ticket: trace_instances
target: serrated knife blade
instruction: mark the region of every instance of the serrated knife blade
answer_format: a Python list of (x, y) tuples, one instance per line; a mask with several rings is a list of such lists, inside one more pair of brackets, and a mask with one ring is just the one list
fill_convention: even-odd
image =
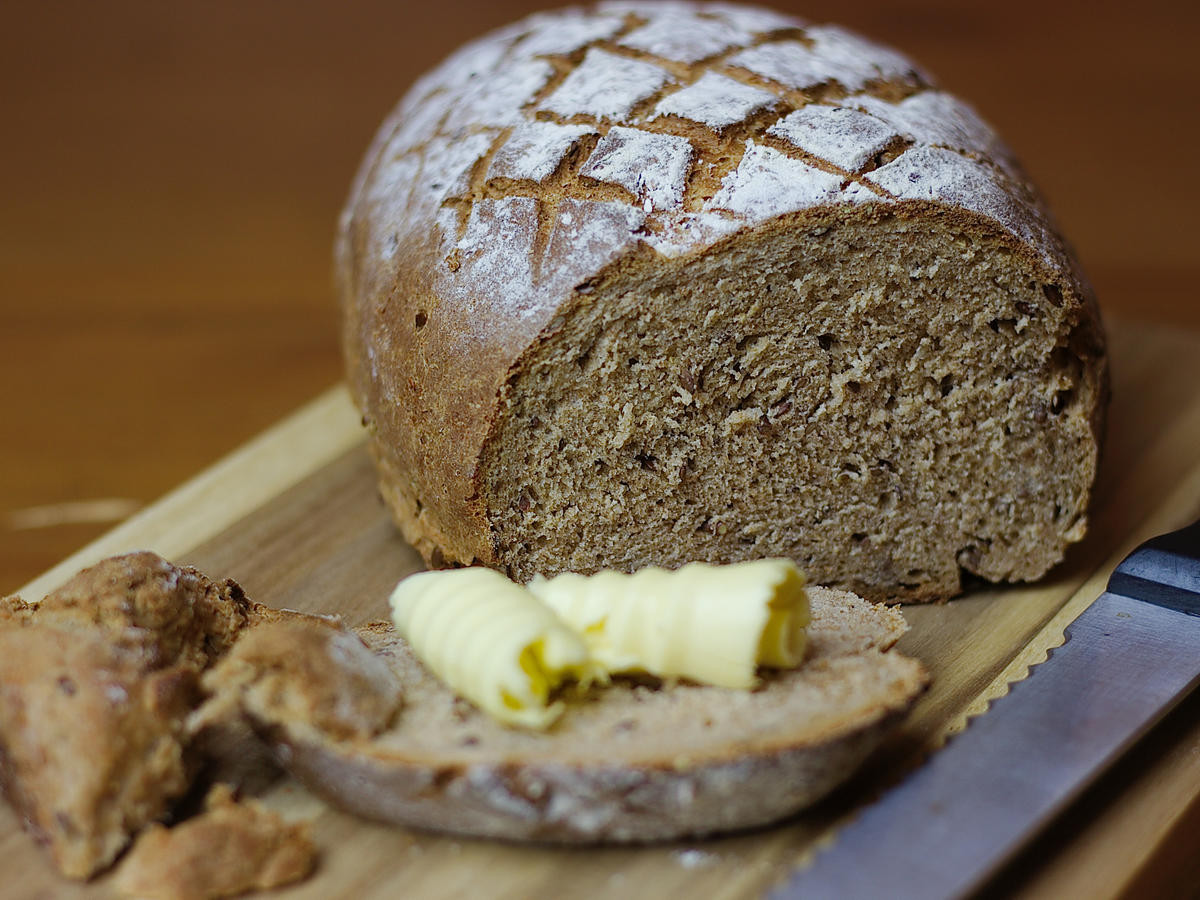
[(1106, 589), (1065, 631), (1065, 642), (917, 769), (836, 834), (832, 843), (770, 895), (774, 900), (876, 898), (933, 900), (966, 896), (977, 890), (1200, 682), (1200, 522), (1143, 543), (1115, 568)]

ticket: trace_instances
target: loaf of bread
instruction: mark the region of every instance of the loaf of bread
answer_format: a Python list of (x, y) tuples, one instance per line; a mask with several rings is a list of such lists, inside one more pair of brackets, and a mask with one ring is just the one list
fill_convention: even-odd
[(1007, 148), (979, 117), (905, 57), (832, 25), (811, 25), (761, 9), (723, 3), (621, 3), (535, 15), (466, 45), (416, 84), (383, 125), (366, 155), (339, 226), (337, 267), (350, 386), (364, 416), (383, 494), (405, 536), (431, 564), (484, 563), (523, 581), (539, 573), (791, 557), (817, 582), (841, 585), (871, 598), (930, 599), (956, 594), (964, 571), (996, 581), (1041, 577), (1084, 533), (1107, 395), (1104, 341), (1094, 298), (1046, 209)]
[[(293, 620), (288, 631), (262, 626), (254, 647), (244, 638), (204, 679), (216, 709), (228, 709), (230, 697), (279, 750), (281, 763), (332, 803), (354, 813), (386, 822), (465, 835), (567, 843), (656, 841), (746, 828), (777, 820), (812, 804), (850, 776), (902, 717), (927, 684), (921, 664), (890, 649), (907, 626), (898, 612), (840, 591), (816, 587), (810, 591), (813, 617), (808, 654), (799, 668), (764, 674), (764, 684), (752, 691), (680, 683), (662, 686), (621, 679), (566, 704), (562, 717), (547, 733), (510, 728), (468, 704), (426, 669), (390, 624), (377, 623), (358, 630), (378, 659), (334, 651), (326, 624), (314, 620), (315, 639), (302, 641), (306, 654), (294, 653), (301, 622)], [(313, 710), (356, 706), (396, 710), (387, 681), (361, 670), (378, 666), (382, 659), (402, 689), (403, 704), (389, 722), (374, 716), (371, 729), (350, 733), (312, 715)], [(321, 703), (297, 702), (296, 698), (321, 696)]]

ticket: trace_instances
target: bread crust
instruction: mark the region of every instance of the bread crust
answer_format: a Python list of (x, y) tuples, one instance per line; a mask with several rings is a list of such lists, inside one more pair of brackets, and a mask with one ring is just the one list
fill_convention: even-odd
[(382, 758), (338, 745), (287, 744), (291, 771), (332, 803), (348, 812), (387, 823), (474, 837), (563, 844), (648, 843), (711, 835), (767, 825), (809, 807), (847, 779), (903, 716), (903, 710), (881, 710), (878, 717), (856, 731), (818, 746), (787, 748), (740, 759), (713, 760), (678, 771), (666, 766), (636, 770), (618, 766), (575, 767), (547, 762), (535, 765), (481, 764), (465, 768), (436, 768), (400, 758)]
[[(1071, 351), (1083, 362), (1093, 449), (1100, 444), (1108, 387), (1103, 334), (1094, 295), (1035, 190), (999, 138), (963, 103), (936, 89), (928, 75), (902, 56), (831, 26), (811, 26), (758, 11), (673, 4), (666, 12), (624, 4), (619, 13), (601, 8), (540, 14), (470, 43), (417, 83), (382, 127), (360, 170), (341, 220), (336, 256), (350, 387), (364, 418), (383, 496), (404, 536), (432, 566), (479, 563), (513, 570), (513, 554), (501, 547), (486, 477), (513, 393), (538, 347), (554, 338), (574, 315), (615, 291), (657, 278), (686, 278), (694, 261), (739, 249), (770, 234), (839, 226), (867, 229), (882, 216), (953, 229), (1008, 247), (1055, 296)], [(604, 141), (634, 131), (691, 145), (686, 184), (678, 191), (627, 181)], [(611, 77), (618, 60), (641, 67), (629, 110), (609, 110), (586, 90), (588, 77)], [(879, 153), (861, 165), (830, 142), (840, 126), (821, 124), (835, 108), (877, 136)], [(729, 95), (763, 94), (732, 124), (686, 92), (720, 80)], [(888, 594), (909, 599), (939, 598), (957, 589), (938, 580)], [(804, 112), (822, 112), (816, 145), (801, 131), (784, 127)], [(775, 198), (773, 171), (808, 185), (794, 197)], [(508, 147), (527, 139), (531, 148), (514, 174), (500, 163)], [(1048, 560), (1084, 533), (1081, 520), (1054, 537)], [(858, 132), (844, 139), (859, 149), (875, 147)], [(689, 41), (715, 52), (693, 61)], [(540, 126), (554, 133), (539, 142), (527, 136)], [(657, 86), (646, 82), (648, 67), (663, 74)], [(711, 22), (719, 20), (729, 35), (714, 38)], [(872, 593), (870, 580), (852, 586)]]

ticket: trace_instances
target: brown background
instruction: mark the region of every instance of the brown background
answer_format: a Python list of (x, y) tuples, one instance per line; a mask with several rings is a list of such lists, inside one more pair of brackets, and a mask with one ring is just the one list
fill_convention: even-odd
[[(335, 217), (359, 156), (380, 119), (414, 78), (463, 40), (534, 7), (518, 2), (245, 2), (172, 3), (112, 1), (10, 4), (0, 34), (0, 355), (0, 592), (12, 591), (139, 504), (148, 503), (340, 377), (329, 256)], [(1195, 4), (1155, 2), (1105, 7), (1026, 0), (997, 4), (865, 0), (857, 3), (779, 3), (813, 21), (836, 20), (904, 49), (977, 107), (1006, 136), (1046, 192), (1093, 280), (1109, 318), (1141, 316), (1199, 328), (1195, 212), (1200, 200), (1195, 164), (1200, 71)], [(78, 511), (60, 504), (112, 498), (129, 502)]]

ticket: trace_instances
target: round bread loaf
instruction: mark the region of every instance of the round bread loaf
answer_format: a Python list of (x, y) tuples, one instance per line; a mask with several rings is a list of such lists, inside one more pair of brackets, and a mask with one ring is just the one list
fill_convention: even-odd
[(995, 581), (1042, 576), (1084, 532), (1107, 394), (1104, 340), (1093, 296), (1041, 201), (1005, 146), (979, 117), (903, 56), (841, 29), (729, 4), (619, 3), (536, 15), (465, 46), (417, 83), (383, 125), (367, 154), (340, 224), (337, 265), (350, 384), (368, 430), (383, 494), (405, 536), (432, 564), (477, 563), (501, 568), (518, 581), (540, 573), (790, 556), (818, 582), (841, 585), (871, 598), (931, 599), (959, 592), (963, 570)]

